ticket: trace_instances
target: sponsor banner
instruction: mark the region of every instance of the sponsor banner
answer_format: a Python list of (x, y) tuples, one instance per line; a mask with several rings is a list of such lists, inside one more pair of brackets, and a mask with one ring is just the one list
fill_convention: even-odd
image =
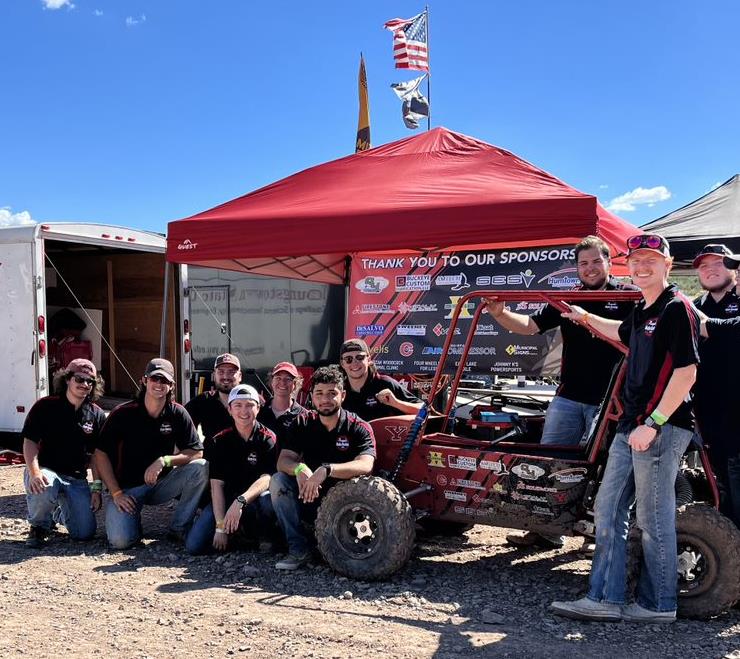
[[(474, 290), (566, 290), (579, 284), (571, 244), (558, 246), (425, 254), (412, 256), (360, 255), (353, 259), (346, 336), (360, 336), (368, 342), (379, 370), (392, 373), (433, 373), (436, 369), (455, 307), (462, 296)], [(559, 368), (559, 361), (552, 349), (560, 334), (521, 336), (509, 333), (484, 312), (475, 331), (475, 339), (465, 367), (466, 372), (481, 374), (518, 375), (556, 375)], [(452, 373), (456, 368), (477, 302), (470, 302), (461, 310), (450, 357), (445, 365), (445, 372)], [(530, 315), (543, 307), (542, 303), (531, 302), (510, 303), (511, 310)]]

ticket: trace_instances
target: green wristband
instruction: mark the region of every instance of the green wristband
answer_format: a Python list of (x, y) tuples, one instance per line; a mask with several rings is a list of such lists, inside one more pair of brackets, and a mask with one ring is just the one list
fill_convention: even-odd
[(294, 476), (298, 476), (301, 472), (305, 471), (309, 467), (304, 463), (300, 463), (295, 467), (294, 472)]
[(655, 421), (657, 425), (662, 426), (668, 421), (668, 417), (664, 416), (657, 408), (651, 413), (650, 417)]
[(102, 492), (102, 481), (100, 480), (95, 480), (90, 484), (89, 488), (91, 492)]
[(169, 468), (172, 466), (171, 463), (172, 459), (170, 455), (166, 455), (162, 457), (164, 463), (164, 467)]

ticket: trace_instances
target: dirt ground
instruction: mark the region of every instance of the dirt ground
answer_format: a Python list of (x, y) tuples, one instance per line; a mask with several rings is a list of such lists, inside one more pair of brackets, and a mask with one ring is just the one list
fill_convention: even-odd
[(159, 509), (144, 514), (146, 538), (142, 547), (122, 552), (108, 552), (100, 518), (97, 538), (91, 543), (72, 543), (63, 531), (54, 535), (48, 547), (38, 552), (23, 546), (27, 528), (21, 466), (1, 466), (0, 471), (0, 651), (2, 657), (54, 657), (67, 654), (77, 657), (338, 657), (614, 657), (740, 657), (740, 615), (738, 609), (709, 622), (681, 620), (669, 627), (574, 622), (551, 616), (546, 609), (551, 600), (573, 598), (584, 592), (589, 564), (577, 551), (581, 539), (569, 539), (563, 551), (524, 552), (505, 546), (505, 530), (477, 526), (461, 538), (420, 538), (414, 557), (402, 572), (385, 583), (362, 583), (339, 577), (320, 562), (298, 573), (281, 573), (272, 568), (276, 558), (267, 551), (192, 558), (164, 537), (163, 517), (171, 511)]

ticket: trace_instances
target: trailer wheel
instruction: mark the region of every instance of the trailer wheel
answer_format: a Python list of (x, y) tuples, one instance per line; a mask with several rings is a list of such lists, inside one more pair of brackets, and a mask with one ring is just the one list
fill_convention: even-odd
[[(740, 532), (734, 524), (715, 509), (705, 504), (697, 503), (680, 507), (677, 511), (676, 520), (678, 564), (678, 615), (682, 617), (706, 619), (726, 611), (740, 599)], [(635, 591), (642, 560), (641, 537), (639, 529), (633, 528), (630, 534), (628, 557), (628, 581), (630, 593)]]
[(440, 520), (429, 518), (422, 518), (419, 523), (425, 533), (431, 536), (454, 537), (461, 537), (468, 531), (472, 529), (474, 525), (469, 523)]
[(413, 549), (415, 537), (415, 524), (411, 506), (401, 492), (392, 483), (377, 477), (358, 477), (333, 486), (319, 508), (315, 528), (319, 550), (326, 561), (337, 572), (348, 577), (364, 580), (377, 580), (386, 578), (401, 569), (408, 560)]

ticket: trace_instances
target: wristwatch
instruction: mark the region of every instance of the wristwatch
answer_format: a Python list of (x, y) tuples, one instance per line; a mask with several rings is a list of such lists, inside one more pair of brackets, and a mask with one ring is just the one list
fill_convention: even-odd
[(321, 467), (325, 468), (326, 474), (326, 478), (330, 478), (332, 469), (330, 463), (322, 463)]
[(661, 428), (661, 424), (660, 424), (651, 416), (649, 416), (644, 420), (643, 425), (644, 425), (655, 430), (657, 432), (659, 432)]
[(248, 503), (243, 495), (239, 495), (236, 499), (236, 500), (242, 507), (242, 508), (249, 504)]

